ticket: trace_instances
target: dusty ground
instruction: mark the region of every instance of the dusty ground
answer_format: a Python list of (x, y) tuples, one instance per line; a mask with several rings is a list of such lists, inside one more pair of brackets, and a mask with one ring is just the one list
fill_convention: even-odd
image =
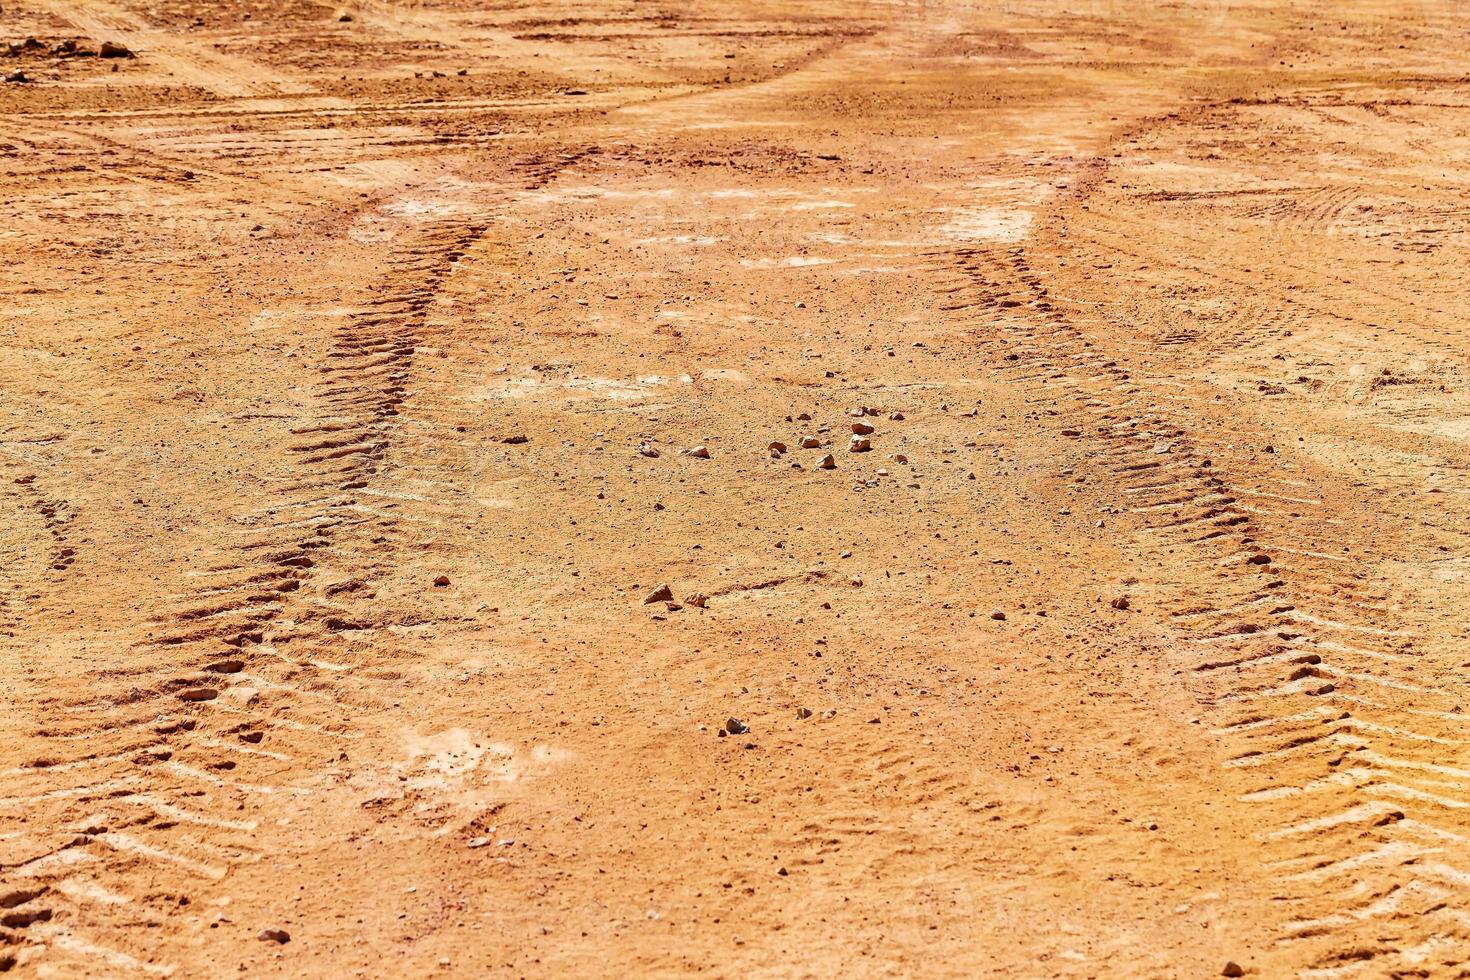
[[(1470, 570), (1470, 361), (1465, 284), (1470, 235), (1470, 21), (1460, 3), (1012, 0), (1008, 2), (364, 2), (341, 9), (303, 0), (14, 0), (0, 14), (0, 68), (32, 79), (0, 85), (0, 663), (0, 968), (38, 976), (237, 975), (1218, 976), (1230, 960), (1257, 976), (1458, 976), (1470, 971), (1470, 756), (1464, 722)], [(872, 451), (848, 452), (853, 411), (868, 408)], [(124, 43), (135, 58), (59, 53)], [(751, 731), (719, 738), (730, 715)]]

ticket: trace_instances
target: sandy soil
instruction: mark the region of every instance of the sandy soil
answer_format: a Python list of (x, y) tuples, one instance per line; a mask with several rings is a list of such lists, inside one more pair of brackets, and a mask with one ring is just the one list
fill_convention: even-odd
[(1464, 720), (1470, 551), (1466, 19), (1462, 4), (1100, 0), (742, 3), (219, 0), (16, 0), (3, 5), (0, 94), (0, 664), (0, 969), (34, 976), (1220, 976), (1463, 976), (1470, 967), (1470, 758)]

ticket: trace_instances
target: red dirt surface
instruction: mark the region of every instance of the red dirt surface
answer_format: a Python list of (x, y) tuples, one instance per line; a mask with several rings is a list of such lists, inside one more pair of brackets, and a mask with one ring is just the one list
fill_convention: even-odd
[(0, 14), (1, 87), (0, 660), (0, 968), (37, 976), (1220, 976), (1464, 976), (1470, 961), (1470, 755), (1464, 721), (1470, 545), (1466, 154), (1470, 141), (1466, 11), (1457, 3), (1032, 2), (562, 3), (18, 0)]

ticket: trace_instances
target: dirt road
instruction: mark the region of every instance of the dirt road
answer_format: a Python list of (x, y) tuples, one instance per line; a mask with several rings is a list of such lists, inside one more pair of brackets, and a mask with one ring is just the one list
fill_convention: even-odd
[(1463, 976), (1470, 967), (1470, 765), (1465, 719), (1470, 547), (1466, 11), (1459, 3), (1032, 2), (574, 3), (18, 0), (0, 14), (0, 100), (0, 664), (0, 968), (37, 976), (1232, 976)]

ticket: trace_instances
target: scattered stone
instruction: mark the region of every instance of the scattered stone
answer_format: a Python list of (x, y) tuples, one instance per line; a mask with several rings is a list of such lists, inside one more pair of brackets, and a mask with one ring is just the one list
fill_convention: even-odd
[(1003, 621), (1007, 618), (1005, 612), (997, 609), (992, 611), (990, 614), (990, 619), (998, 621)]
[(889, 471), (885, 468), (881, 468), (877, 471), (877, 475), (881, 477), (885, 477), (889, 475)]
[(688, 450), (685, 454), (691, 458), (706, 459), (710, 459), (710, 454), (706, 446), (700, 445)]
[(671, 587), (667, 584), (662, 584), (656, 589), (644, 600), (644, 604), (651, 604), (661, 602), (670, 602), (674, 600), (674, 596)]
[(529, 438), (523, 434), (516, 434), (504, 438), (501, 440), (503, 444), (512, 445), (519, 445), (529, 442)]
[(208, 664), (206, 670), (217, 673), (224, 673), (229, 674), (242, 672), (244, 665), (244, 661), (237, 659), (227, 659)]
[(491, 838), (484, 836), (477, 836), (467, 843), (468, 848), (475, 849), (485, 847), (491, 843)]
[(134, 56), (132, 51), (125, 45), (118, 42), (108, 41), (103, 41), (98, 52), (101, 58), (131, 58)]
[(830, 454), (823, 457), (818, 463), (818, 467), (825, 470), (831, 470), (836, 468), (835, 458)]
[(257, 935), (258, 940), (263, 941), (274, 942), (278, 944), (287, 944), (290, 940), (290, 935), (287, 931), (280, 929), (267, 928), (261, 930)]
[(1130, 600), (1125, 596), (1120, 596), (1111, 600), (1110, 606), (1116, 610), (1127, 610), (1130, 606)]
[(1245, 976), (1245, 971), (1239, 964), (1234, 961), (1227, 961), (1222, 970), (1221, 975), (1225, 977), (1237, 978)]
[(894, 454), (892, 458), (896, 464), (907, 464), (909, 461), (908, 457), (904, 454)]
[(861, 435), (867, 435), (872, 434), (875, 430), (873, 426), (865, 422), (854, 422), (851, 426), (851, 430), (854, 434)]
[(905, 417), (903, 413), (895, 411), (889, 414), (888, 419), (896, 421), (901, 421), (905, 419)]
[(354, 18), (352, 12), (345, 10), (339, 10), (335, 15), (336, 20), (343, 23), (352, 22)]
[(803, 436), (799, 443), (800, 447), (804, 449), (814, 449), (821, 447), (821, 440), (814, 436)]
[(644, 456), (650, 458), (658, 458), (661, 454), (659, 450), (646, 442), (642, 442), (639, 447), (639, 453)]
[(739, 719), (732, 716), (725, 723), (723, 730), (730, 735), (739, 735), (749, 732), (749, 726), (744, 723)]
[(863, 436), (853, 435), (850, 440), (849, 447), (849, 451), (855, 453), (870, 451), (872, 447), (869, 439)]
[(685, 598), (685, 603), (691, 607), (702, 608), (706, 608), (709, 598), (706, 594), (701, 593), (697, 593)]
[(440, 588), (447, 587), (450, 583), (449, 577), (445, 575), (440, 575), (435, 578), (433, 582), (433, 586)]
[(799, 707), (796, 712), (796, 716), (798, 720), (805, 720), (812, 717), (813, 713), (809, 708), (803, 707)]
[(778, 458), (789, 450), (785, 443), (774, 441), (768, 445), (767, 449), (771, 454), (773, 458)]
[(23, 70), (17, 69), (6, 74), (4, 78), (5, 82), (21, 84), (31, 82), (30, 77), (26, 75)]
[(1246, 559), (1247, 564), (1256, 565), (1266, 565), (1271, 563), (1271, 558), (1265, 554), (1255, 554)]
[(796, 416), (797, 421), (809, 421), (813, 419), (810, 413), (805, 413), (805, 412)]
[(182, 700), (188, 702), (200, 702), (214, 700), (218, 695), (218, 691), (212, 688), (204, 687), (196, 687), (183, 689), (178, 693), (178, 697)]

